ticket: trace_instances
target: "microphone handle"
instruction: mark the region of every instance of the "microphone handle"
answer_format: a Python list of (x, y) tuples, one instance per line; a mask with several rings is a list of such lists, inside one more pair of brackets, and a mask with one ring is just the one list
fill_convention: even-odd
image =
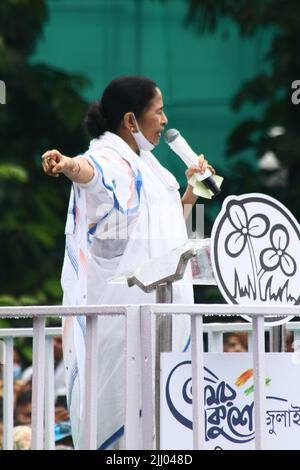
[[(202, 182), (209, 190), (211, 190), (214, 195), (217, 195), (221, 193), (221, 190), (216, 183), (214, 179), (210, 170), (208, 169), (203, 173), (205, 174), (194, 173), (194, 175), (198, 181)], [(178, 154), (187, 166), (194, 166), (196, 162), (194, 161), (188, 161), (188, 159), (187, 158), (183, 158), (183, 156)]]
[[(196, 153), (192, 149), (185, 139), (179, 134), (174, 141), (168, 142), (168, 144), (173, 151), (178, 155), (187, 166), (196, 166), (198, 163), (198, 157)], [(194, 174), (198, 181), (200, 181), (204, 183), (208, 189), (210, 189), (213, 193), (215, 195), (219, 194), (221, 191), (213, 178), (210, 170), (207, 168), (204, 174), (194, 173)]]
[(201, 176), (196, 173), (194, 173), (194, 175), (198, 181), (201, 181), (208, 189), (212, 191), (214, 195), (221, 193), (221, 190), (216, 183), (213, 177), (211, 176), (206, 177), (208, 178), (202, 179), (204, 177), (199, 177)]

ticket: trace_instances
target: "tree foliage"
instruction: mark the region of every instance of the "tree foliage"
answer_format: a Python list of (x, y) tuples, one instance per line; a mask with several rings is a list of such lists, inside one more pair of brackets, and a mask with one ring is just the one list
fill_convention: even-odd
[[(288, 187), (281, 188), (274, 186), (268, 188), (266, 178), (259, 178), (258, 172), (245, 162), (236, 163), (235, 176), (235, 181), (239, 181), (239, 187), (232, 180), (230, 190), (240, 190), (253, 192), (257, 190), (273, 195), (278, 198), (300, 219), (300, 187), (299, 183), (300, 175), (300, 105), (293, 104), (291, 97), (293, 92), (291, 87), (293, 82), (300, 79), (300, 3), (296, 0), (238, 0), (187, 0), (188, 8), (186, 23), (196, 28), (199, 33), (214, 32), (224, 19), (230, 19), (238, 26), (241, 36), (252, 36), (261, 30), (269, 30), (272, 38), (267, 52), (265, 56), (265, 69), (249, 81), (245, 83), (232, 99), (232, 106), (236, 111), (248, 103), (259, 106), (259, 111), (236, 127), (228, 137), (227, 148), (227, 155), (236, 156), (245, 150), (253, 150), (258, 159), (267, 151), (272, 151), (288, 171)], [(270, 135), (270, 130), (276, 126), (284, 127), (284, 133), (276, 136)]]
[(88, 82), (84, 77), (69, 74), (43, 63), (34, 63), (32, 56), (48, 17), (47, 7), (44, 0), (0, 0), (0, 79), (4, 81), (6, 86), (6, 104), (0, 106), (0, 147), (1, 151), (0, 164), (0, 248), (1, 258), (0, 281), (0, 301), (2, 305), (7, 303), (26, 304), (56, 302), (60, 299), (59, 275), (63, 253), (65, 211), (70, 185), (64, 178), (59, 181), (45, 176), (41, 170), (40, 157), (45, 150), (56, 147), (68, 154), (75, 154), (86, 146), (86, 138), (81, 124), (86, 110), (86, 104), (80, 94)]

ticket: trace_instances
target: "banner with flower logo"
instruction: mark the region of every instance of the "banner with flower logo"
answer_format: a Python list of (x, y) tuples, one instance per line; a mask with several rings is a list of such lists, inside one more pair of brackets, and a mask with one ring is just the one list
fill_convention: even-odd
[(299, 224), (292, 214), (278, 201), (266, 195), (253, 193), (240, 196), (231, 196), (225, 199), (221, 210), (214, 224), (211, 237), (211, 256), (214, 273), (219, 289), (227, 302), (233, 304), (247, 305), (252, 304), (269, 304), (298, 305), (300, 301), (300, 237)]

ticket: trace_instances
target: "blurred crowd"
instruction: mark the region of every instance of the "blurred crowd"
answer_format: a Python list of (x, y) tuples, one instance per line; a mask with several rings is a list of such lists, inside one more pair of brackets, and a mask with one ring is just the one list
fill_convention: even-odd
[[(248, 333), (244, 331), (231, 331), (233, 332), (223, 333), (223, 352), (248, 352)], [(294, 352), (294, 332), (287, 330), (285, 333), (285, 352)]]
[[(14, 395), (13, 399), (14, 407), (14, 416), (13, 445), (15, 450), (29, 450), (31, 447), (31, 430), (32, 408), (32, 366), (23, 369), (19, 352), (15, 347), (14, 352), (14, 364), (13, 368), (14, 384)], [(54, 355), (54, 364), (55, 370), (54, 374), (55, 388), (55, 426), (54, 430), (55, 442), (55, 448), (58, 450), (62, 449), (67, 450), (73, 449), (70, 420), (67, 406), (63, 359), (62, 340), (60, 336), (53, 337)], [(0, 445), (2, 448), (3, 428), (3, 382), (2, 371), (0, 368)]]

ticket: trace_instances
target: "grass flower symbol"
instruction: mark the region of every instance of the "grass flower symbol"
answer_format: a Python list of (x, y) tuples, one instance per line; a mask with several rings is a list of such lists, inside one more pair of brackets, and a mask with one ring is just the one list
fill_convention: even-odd
[(253, 294), (253, 300), (256, 300), (260, 292), (260, 286), (258, 278), (258, 273), (255, 252), (252, 243), (252, 238), (259, 238), (264, 236), (268, 232), (270, 225), (268, 217), (263, 214), (254, 215), (249, 218), (243, 204), (236, 200), (232, 200), (228, 205), (227, 209), (228, 219), (235, 230), (226, 237), (224, 247), (227, 254), (233, 258), (237, 258), (243, 251), (247, 244), (247, 246), (251, 263), (252, 272)]
[(260, 262), (261, 266), (264, 271), (271, 271), (276, 270), (279, 266), (285, 275), (290, 277), (294, 275), (296, 271), (296, 265), (295, 261), (286, 251), (289, 244), (289, 235), (287, 230), (284, 226), (280, 224), (276, 224), (270, 231), (270, 237), (271, 247), (263, 250), (260, 255)]
[(235, 230), (228, 235), (225, 241), (225, 249), (227, 254), (232, 257), (237, 257), (241, 254), (245, 247), (249, 237), (259, 238), (264, 236), (267, 232), (270, 224), (268, 218), (263, 214), (254, 215), (249, 219), (244, 206), (237, 201), (233, 201), (233, 202), (228, 209), (228, 217)]

